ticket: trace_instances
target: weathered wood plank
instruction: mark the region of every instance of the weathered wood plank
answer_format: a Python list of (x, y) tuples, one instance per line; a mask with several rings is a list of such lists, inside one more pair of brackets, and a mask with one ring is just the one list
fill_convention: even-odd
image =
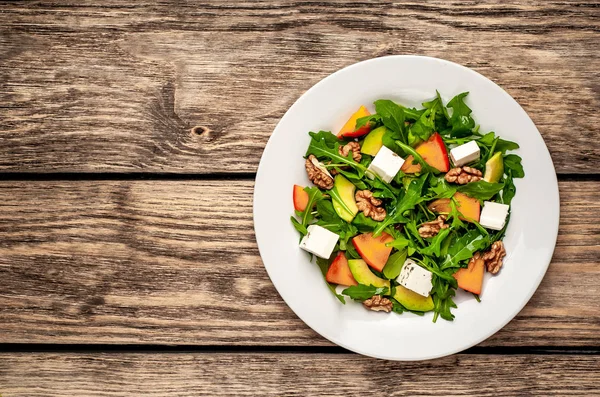
[[(253, 181), (0, 181), (0, 319), (0, 343), (110, 343), (217, 345), (329, 345), (293, 314), (277, 294), (262, 265), (255, 242), (251, 215)], [(542, 284), (530, 303), (514, 321), (484, 344), (490, 346), (600, 346), (600, 266), (600, 226), (598, 222), (600, 182), (560, 182), (562, 205), (560, 235), (552, 264)]]
[[(524, 106), (544, 136), (559, 173), (597, 173), (600, 166), (599, 112), (600, 48), (600, 14), (594, 2), (480, 2), (472, 3), (371, 1), (365, 4), (344, 1), (291, 3), (276, 1), (246, 2), (213, 1), (200, 4), (173, 2), (137, 2), (130, 6), (114, 0), (99, 2), (1, 2), (0, 24), (0, 170), (15, 172), (139, 172), (202, 173), (255, 171), (264, 146), (279, 118), (306, 89), (337, 69), (364, 59), (390, 54), (421, 54), (444, 58), (471, 67), (499, 83)], [(210, 131), (199, 135), (191, 131), (197, 125)]]
[(345, 396), (465, 396), (532, 395), (555, 396), (600, 396), (600, 364), (597, 356), (575, 355), (458, 355), (426, 362), (392, 362), (367, 358), (352, 354), (229, 353), (146, 354), (118, 353), (83, 354), (67, 353), (0, 353), (0, 392), (7, 397), (34, 396), (161, 396), (165, 395), (188, 396), (288, 396), (294, 395)]

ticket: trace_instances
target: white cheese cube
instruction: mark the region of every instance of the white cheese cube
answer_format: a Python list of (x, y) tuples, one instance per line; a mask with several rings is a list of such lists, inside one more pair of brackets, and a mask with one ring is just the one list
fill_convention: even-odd
[(408, 289), (416, 293), (425, 297), (429, 296), (431, 290), (433, 286), (432, 283), (432, 273), (415, 263), (412, 259), (408, 258), (404, 264), (400, 274), (397, 279), (398, 283)]
[(479, 159), (480, 155), (480, 151), (479, 147), (475, 141), (472, 141), (451, 149), (450, 154), (453, 164), (458, 167), (462, 166), (471, 162)]
[(480, 216), (480, 223), (483, 227), (494, 230), (500, 230), (504, 227), (509, 210), (509, 205), (492, 202), (485, 201), (483, 209)]
[(367, 175), (370, 179), (375, 179), (375, 174), (379, 176), (383, 180), (388, 183), (394, 178), (404, 163), (404, 159), (403, 159), (391, 150), (385, 146), (382, 146), (368, 168)]
[(318, 225), (311, 225), (307, 227), (308, 233), (301, 241), (300, 248), (301, 248), (321, 258), (328, 259), (331, 255), (331, 254), (340, 236)]

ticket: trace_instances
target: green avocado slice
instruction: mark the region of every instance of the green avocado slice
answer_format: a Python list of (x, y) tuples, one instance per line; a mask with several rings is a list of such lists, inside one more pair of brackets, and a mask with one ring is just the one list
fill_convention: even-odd
[[(348, 222), (352, 222), (352, 221), (358, 212), (358, 208), (355, 199), (355, 193), (356, 187), (350, 181), (340, 174), (335, 176), (334, 183), (334, 188), (338, 194), (334, 196), (332, 194), (332, 203), (335, 211), (342, 219)], [(339, 201), (340, 198), (342, 202)]]
[(360, 259), (352, 259), (347, 261), (351, 272), (356, 281), (360, 284), (369, 286), (380, 287), (385, 287), (390, 288), (390, 281), (380, 278), (373, 274), (364, 260)]
[(486, 162), (485, 167), (484, 181), (491, 183), (498, 183), (502, 177), (504, 173), (503, 158), (501, 152), (497, 152)]
[(375, 157), (383, 145), (383, 136), (387, 130), (385, 126), (380, 126), (382, 127), (377, 128), (369, 133), (365, 138), (362, 145), (361, 149), (361, 153), (367, 154)]
[(434, 310), (434, 305), (433, 300), (431, 296), (425, 297), (414, 292), (400, 285), (395, 286), (395, 293), (393, 297), (395, 299), (407, 309), (411, 310), (424, 312)]

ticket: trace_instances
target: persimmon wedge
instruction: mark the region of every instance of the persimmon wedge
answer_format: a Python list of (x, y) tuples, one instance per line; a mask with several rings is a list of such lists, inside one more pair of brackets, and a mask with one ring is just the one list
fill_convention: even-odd
[[(480, 218), (480, 205), (479, 200), (468, 196), (460, 192), (456, 192), (453, 197), (458, 201), (457, 209), (462, 216), (460, 218), (469, 222), (473, 221), (479, 222)], [(432, 201), (428, 204), (428, 208), (435, 213), (448, 214), (451, 212), (451, 198), (443, 198)]]
[(379, 237), (374, 237), (372, 233), (364, 233), (357, 236), (352, 239), (353, 246), (354, 246), (359, 254), (370, 267), (378, 271), (382, 271), (391, 253), (392, 247), (387, 247), (386, 244), (394, 240), (392, 236), (384, 232)]
[(309, 200), (308, 192), (304, 191), (304, 187), (298, 185), (294, 185), (293, 190), (293, 201), (295, 210), (299, 211), (303, 211), (305, 210)]
[(481, 292), (484, 274), (485, 263), (483, 259), (479, 258), (473, 261), (470, 261), (468, 267), (459, 269), (453, 276), (457, 281), (458, 287), (478, 295), (482, 293)]
[(338, 138), (353, 138), (360, 137), (369, 133), (371, 129), (369, 125), (365, 125), (357, 129), (356, 128), (356, 123), (359, 118), (365, 117), (370, 115), (370, 113), (365, 106), (361, 106), (350, 118), (345, 124), (342, 128), (337, 135)]
[[(436, 132), (426, 141), (418, 145), (415, 150), (423, 159), (427, 164), (441, 172), (447, 172), (450, 168), (448, 155), (446, 147), (441, 136)], [(406, 159), (401, 170), (407, 174), (416, 173), (421, 171), (421, 164), (413, 164), (414, 157), (410, 154)]]
[(326, 274), (326, 280), (331, 283), (347, 286), (359, 285), (353, 276), (349, 266), (348, 261), (343, 251), (340, 251), (333, 261), (328, 270)]

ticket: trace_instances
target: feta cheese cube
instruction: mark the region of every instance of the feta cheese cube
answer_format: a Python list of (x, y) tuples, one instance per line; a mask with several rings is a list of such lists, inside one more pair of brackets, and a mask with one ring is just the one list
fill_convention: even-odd
[(331, 254), (340, 236), (318, 225), (311, 225), (307, 227), (308, 233), (301, 241), (300, 248), (301, 248), (321, 258), (328, 259), (331, 255)]
[(475, 141), (472, 141), (451, 149), (450, 154), (453, 164), (458, 167), (462, 166), (471, 162), (479, 159), (480, 155), (480, 151), (479, 147)]
[(408, 258), (404, 264), (400, 274), (397, 279), (398, 283), (408, 289), (416, 293), (425, 297), (429, 296), (431, 290), (433, 286), (432, 283), (432, 273), (415, 263), (412, 259)]
[(389, 183), (396, 175), (404, 163), (404, 159), (403, 159), (387, 147), (382, 146), (368, 168), (367, 175), (370, 179), (375, 179), (375, 174), (379, 176), (383, 180)]
[(500, 230), (504, 227), (509, 210), (509, 205), (492, 202), (485, 201), (483, 209), (480, 216), (480, 223), (483, 227), (494, 230)]

